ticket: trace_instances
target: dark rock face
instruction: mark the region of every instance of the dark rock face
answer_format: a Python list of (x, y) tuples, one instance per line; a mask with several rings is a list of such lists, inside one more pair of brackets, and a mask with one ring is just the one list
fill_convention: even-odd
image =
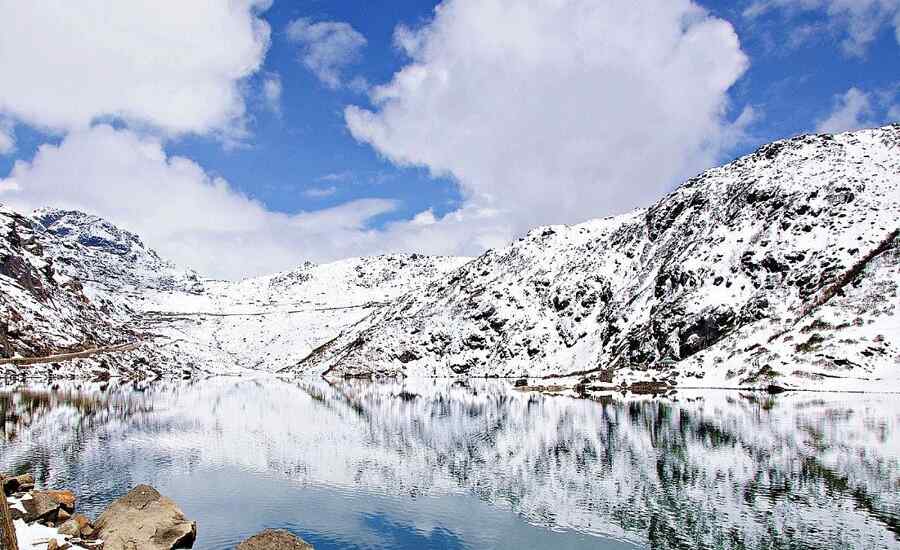
[(237, 546), (237, 550), (312, 550), (313, 547), (295, 536), (284, 530), (267, 530), (248, 539)]
[(197, 535), (196, 522), (187, 520), (177, 504), (148, 485), (139, 485), (126, 495), (113, 503), (102, 513), (95, 525), (98, 537), (104, 540), (104, 550), (169, 550), (192, 547)]

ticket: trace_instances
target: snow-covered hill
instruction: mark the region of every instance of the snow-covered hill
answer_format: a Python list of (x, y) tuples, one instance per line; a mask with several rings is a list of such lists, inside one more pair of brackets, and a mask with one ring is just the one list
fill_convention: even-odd
[(805, 136), (769, 144), (750, 155), (695, 177), (648, 209), (577, 225), (539, 228), (506, 248), (487, 253), (449, 275), (380, 309), (292, 370), (336, 377), (369, 375), (550, 377), (584, 385), (605, 387), (646, 383), (669, 386), (784, 387), (851, 389), (900, 389), (900, 132), (900, 125), (839, 135)]
[[(27, 216), (0, 209), (0, 370), (17, 373), (106, 376), (191, 371), (224, 372), (257, 369), (335, 377), (380, 375), (531, 378), (534, 385), (596, 387), (781, 387), (900, 390), (900, 125), (837, 135), (804, 136), (767, 145), (751, 155), (695, 177), (648, 209), (577, 225), (539, 228), (507, 247), (470, 259), (401, 255), (351, 259), (324, 265), (307, 264), (288, 272), (237, 282), (209, 280), (164, 261), (136, 236), (97, 217), (79, 212), (44, 209)], [(67, 352), (111, 351), (115, 352), (75, 359), (55, 357), (25, 366), (10, 364)]]
[[(15, 374), (100, 377), (191, 372), (232, 372), (247, 369), (276, 370), (292, 366), (376, 308), (461, 265), (468, 259), (401, 255), (351, 259), (324, 265), (306, 264), (292, 271), (238, 282), (208, 280), (165, 261), (136, 236), (96, 216), (74, 211), (42, 209), (27, 217), (8, 210), (0, 211), (5, 228), (0, 273), (0, 320), (5, 321), (7, 338), (0, 341), (0, 370)], [(12, 357), (31, 363), (53, 355), (52, 359), (18, 367), (7, 360)], [(78, 351), (91, 357), (67, 358), (58, 355)], [(115, 352), (92, 355), (92, 350), (103, 351), (112, 345)]]
[(47, 355), (54, 352), (78, 351), (88, 347), (116, 343), (129, 335), (118, 331), (108, 319), (103, 309), (89, 300), (80, 281), (60, 270), (56, 256), (51, 252), (54, 242), (34, 220), (5, 208), (0, 208), (0, 357)]
[(205, 280), (200, 283), (201, 291), (188, 293), (154, 290), (144, 293), (143, 312), (136, 317), (145, 331), (165, 336), (196, 365), (211, 371), (234, 368), (275, 371), (293, 366), (321, 346), (383, 305), (463, 264), (468, 259), (414, 255), (393, 255), (351, 259), (320, 265), (308, 263), (292, 271), (236, 282)]

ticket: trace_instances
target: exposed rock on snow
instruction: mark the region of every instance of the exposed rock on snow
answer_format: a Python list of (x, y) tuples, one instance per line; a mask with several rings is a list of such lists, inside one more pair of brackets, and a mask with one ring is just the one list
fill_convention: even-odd
[(741, 159), (692, 179), (648, 209), (577, 225), (539, 228), (504, 249), (491, 251), (447, 276), (378, 310), (291, 370), (337, 377), (379, 375), (446, 376), (569, 377), (565, 382), (604, 387), (636, 384), (741, 387), (783, 386), (840, 389), (900, 389), (900, 239), (900, 126), (835, 135), (805, 136), (770, 144)]
[(76, 503), (76, 496), (71, 491), (33, 491), (34, 478), (30, 473), (4, 480), (4, 482), (16, 479), (16, 483), (4, 484), (8, 499), (10, 517), (14, 522), (16, 538), (20, 549), (33, 548), (45, 548), (49, 550), (56, 548), (82, 550), (103, 547), (103, 541), (96, 540), (95, 533), (90, 521), (84, 516), (79, 514), (72, 516)]

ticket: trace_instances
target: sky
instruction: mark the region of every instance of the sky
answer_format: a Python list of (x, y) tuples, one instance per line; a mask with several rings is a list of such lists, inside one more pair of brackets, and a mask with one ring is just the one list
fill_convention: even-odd
[(809, 132), (839, 132), (900, 121), (900, 0), (391, 0), (241, 0), (147, 1), (85, 0), (78, 2), (0, 0), (0, 202), (23, 211), (48, 206), (92, 212), (137, 233), (163, 256), (210, 276), (234, 279), (289, 269), (303, 262), (394, 252), (470, 255), (496, 248), (542, 224), (575, 223), (651, 205), (687, 178), (778, 139)]

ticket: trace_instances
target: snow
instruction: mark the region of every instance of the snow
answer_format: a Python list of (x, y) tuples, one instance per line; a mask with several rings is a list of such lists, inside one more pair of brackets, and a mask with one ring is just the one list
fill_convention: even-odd
[[(135, 350), (27, 368), (30, 376), (131, 376), (192, 373), (240, 373), (263, 370), (327, 376), (502, 377), (546, 378), (545, 384), (616, 386), (652, 381), (680, 387), (768, 387), (854, 391), (900, 391), (900, 322), (900, 254), (897, 239), (862, 268), (861, 275), (826, 301), (823, 297), (894, 229), (900, 214), (900, 125), (835, 135), (803, 136), (766, 145), (755, 153), (699, 175), (647, 209), (570, 226), (558, 225), (534, 229), (517, 242), (474, 259), (402, 255), (355, 258), (324, 265), (306, 264), (288, 272), (236, 282), (210, 280), (164, 261), (136, 236), (92, 215), (44, 208), (29, 218), (0, 208), (0, 253), (22, 259), (26, 275), (0, 276), (0, 314), (8, 321), (14, 353), (25, 357), (134, 342)], [(11, 375), (20, 370), (0, 364)]]
[[(588, 374), (588, 383), (609, 386), (658, 381), (682, 387), (765, 387), (772, 384), (790, 388), (881, 391), (900, 391), (900, 344), (896, 331), (900, 296), (900, 243), (897, 239), (863, 269), (862, 274), (824, 304), (808, 309), (895, 229), (900, 214), (900, 125), (837, 135), (803, 136), (765, 146), (753, 154), (695, 177), (648, 209), (579, 225), (539, 228), (504, 249), (486, 253), (446, 278), (390, 304), (347, 332), (293, 371), (342, 376), (357, 375), (541, 377), (572, 373), (561, 382), (572, 385)], [(809, 350), (797, 345), (814, 333), (827, 341)]]

